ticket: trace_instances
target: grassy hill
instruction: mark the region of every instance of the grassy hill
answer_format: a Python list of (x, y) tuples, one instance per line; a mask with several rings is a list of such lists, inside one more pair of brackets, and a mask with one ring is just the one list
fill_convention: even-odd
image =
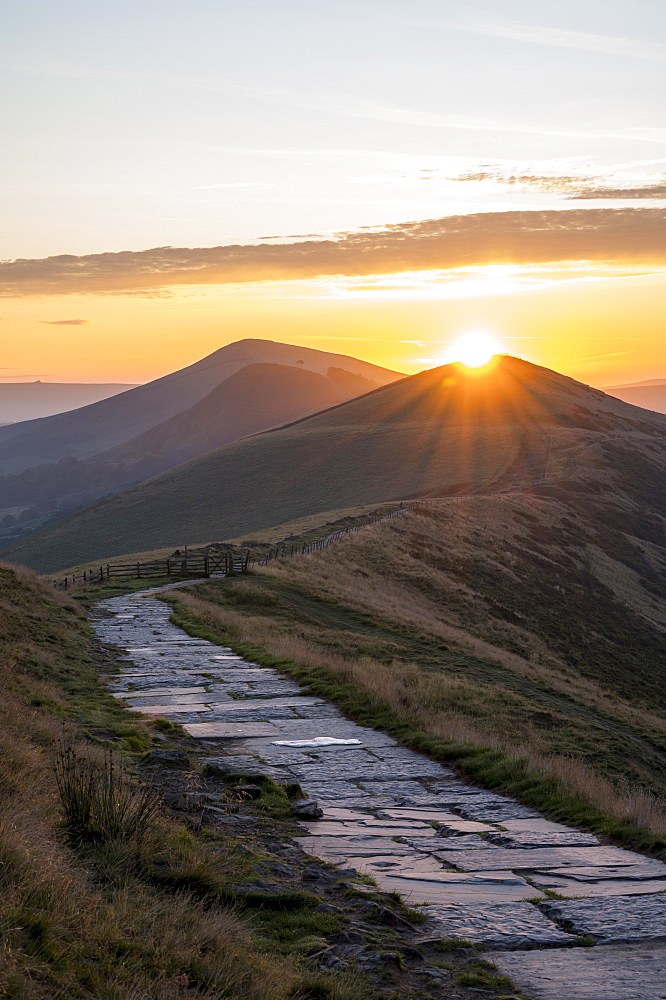
[(665, 418), (633, 407), (563, 376), (508, 356), (498, 360), (491, 370), (479, 373), (453, 365), (421, 373), (296, 423), (228, 445), (115, 496), (103, 500), (7, 549), (7, 557), (46, 572), (131, 551), (157, 549), (192, 539), (213, 541), (255, 531), (321, 511), (418, 496), (487, 491), (535, 482), (544, 476), (576, 479), (584, 469), (598, 489), (605, 489), (606, 453), (612, 451), (617, 461), (647, 478), (646, 488), (659, 492), (663, 472)]
[(466, 498), (461, 503), (423, 507), (360, 531), (317, 553), (271, 564), (248, 579), (203, 583), (176, 595), (182, 621), (196, 634), (216, 635), (260, 662), (278, 662), (318, 694), (336, 698), (345, 712), (365, 724), (387, 729), (407, 744), (453, 762), (485, 786), (503, 788), (551, 815), (660, 852), (666, 850), (666, 561), (664, 466), (659, 491), (651, 492), (645, 464), (623, 468), (614, 443), (599, 447), (587, 471), (581, 460), (589, 445), (580, 440), (576, 455), (559, 452), (552, 456), (554, 481), (528, 493)]
[[(326, 376), (297, 366), (253, 364), (233, 374), (192, 407), (109, 451), (86, 459), (77, 459), (71, 456), (0, 477), (0, 547), (5, 547), (58, 517), (63, 517), (103, 496), (128, 488), (178, 464), (242, 437), (329, 407), (375, 387), (375, 383), (361, 376), (331, 366)], [(27, 512), (21, 521), (16, 518), (16, 509)]]
[(15, 472), (46, 462), (52, 462), (64, 456), (85, 457), (112, 448), (195, 404), (227, 378), (247, 365), (255, 363), (295, 365), (300, 361), (305, 369), (323, 374), (332, 366), (370, 380), (377, 385), (384, 385), (399, 377), (398, 373), (349, 357), (265, 340), (249, 339), (230, 344), (188, 367), (113, 397), (70, 412), (0, 428), (0, 474)]
[[(148, 458), (165, 469), (215, 449), (244, 436), (282, 424), (346, 401), (359, 393), (345, 389), (340, 383), (324, 375), (294, 366), (256, 363), (245, 367), (231, 376), (195, 405), (127, 442), (97, 456), (99, 460), (115, 462), (132, 462)], [(366, 390), (375, 388), (376, 384), (368, 380)]]

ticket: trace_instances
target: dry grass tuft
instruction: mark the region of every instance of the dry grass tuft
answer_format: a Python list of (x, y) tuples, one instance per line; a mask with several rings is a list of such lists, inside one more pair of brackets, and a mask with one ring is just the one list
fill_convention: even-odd
[(159, 801), (152, 788), (137, 785), (130, 777), (124, 765), (108, 749), (101, 756), (90, 750), (82, 751), (70, 744), (63, 744), (55, 755), (54, 773), (68, 831), (73, 840), (103, 842), (143, 837), (149, 831), (157, 816)]

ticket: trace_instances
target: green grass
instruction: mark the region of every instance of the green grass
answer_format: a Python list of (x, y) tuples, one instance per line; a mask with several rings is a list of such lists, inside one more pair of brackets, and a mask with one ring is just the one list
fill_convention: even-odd
[(490, 962), (479, 960), (456, 975), (456, 983), (461, 986), (473, 987), (488, 990), (512, 990), (512, 982), (510, 978), (499, 973), (495, 965)]

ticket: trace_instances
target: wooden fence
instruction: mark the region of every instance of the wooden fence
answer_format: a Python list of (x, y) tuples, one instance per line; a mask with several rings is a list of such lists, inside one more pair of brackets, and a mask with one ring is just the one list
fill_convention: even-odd
[(119, 579), (144, 579), (169, 577), (182, 578), (206, 578), (212, 575), (228, 576), (247, 572), (250, 562), (250, 553), (239, 554), (210, 550), (189, 552), (186, 546), (183, 554), (175, 554), (162, 560), (141, 561), (122, 563), (106, 563), (86, 570), (78, 574), (71, 574), (51, 581), (54, 586), (66, 590), (79, 584), (99, 583)]
[(328, 547), (346, 535), (373, 524), (391, 519), (405, 512), (421, 506), (428, 506), (443, 502), (450, 503), (461, 501), (467, 497), (460, 496), (417, 500), (404, 503), (388, 514), (378, 515), (362, 522), (337, 531), (313, 542), (293, 543), (284, 542), (270, 549), (262, 558), (252, 559), (248, 550), (244, 553), (219, 552), (213, 547), (191, 551), (185, 546), (182, 555), (177, 551), (174, 555), (160, 560), (100, 564), (77, 574), (71, 574), (51, 581), (54, 586), (66, 590), (77, 585), (132, 578), (141, 579), (172, 577), (183, 579), (206, 578), (213, 576), (229, 576), (246, 573), (253, 565), (267, 565), (272, 561), (315, 552)]

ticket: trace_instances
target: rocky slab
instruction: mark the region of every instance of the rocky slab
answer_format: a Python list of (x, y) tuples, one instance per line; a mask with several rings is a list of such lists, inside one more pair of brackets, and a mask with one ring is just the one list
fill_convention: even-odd
[(498, 953), (485, 956), (497, 965), (500, 972), (510, 976), (527, 995), (542, 1000), (666, 1000), (666, 943), (653, 942), (649, 944), (559, 949), (542, 952)]
[(542, 870), (546, 868), (590, 865), (591, 866), (629, 866), (637, 860), (643, 860), (640, 856), (619, 848), (605, 846), (593, 847), (519, 848), (497, 848), (474, 851), (438, 851), (439, 856), (449, 864), (464, 870), (499, 869), (511, 869)]
[(620, 896), (605, 900), (602, 907), (597, 899), (585, 899), (553, 901), (543, 905), (543, 912), (574, 933), (589, 936), (600, 942), (633, 941), (654, 938), (666, 938), (666, 896), (658, 894), (635, 897)]
[(561, 930), (534, 906), (528, 902), (505, 902), (507, 903), (435, 906), (425, 906), (422, 911), (429, 916), (434, 933), (425, 933), (422, 940), (435, 940), (439, 937), (446, 939), (460, 939), (488, 947), (506, 949), (545, 947), (577, 943), (575, 937)]

